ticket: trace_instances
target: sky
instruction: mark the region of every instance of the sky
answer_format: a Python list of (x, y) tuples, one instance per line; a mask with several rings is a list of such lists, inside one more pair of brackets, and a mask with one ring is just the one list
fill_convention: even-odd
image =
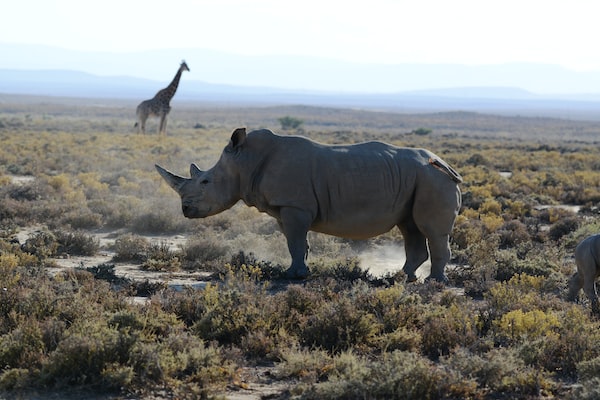
[(275, 0), (114, 0), (92, 1), (70, 0), (20, 0), (3, 2), (0, 29), (0, 42), (14, 44), (44, 44), (73, 50), (127, 52), (169, 48), (203, 48), (238, 54), (255, 55), (302, 55), (365, 63), (451, 63), (473, 65), (521, 62), (550, 63), (576, 70), (600, 70), (600, 24), (598, 20), (600, 4), (593, 0), (488, 0), (360, 0), (307, 0), (297, 1)]
[[(161, 0), (16, 0), (3, 2), (0, 29), (0, 48), (4, 44), (4, 58), (0, 53), (0, 69), (71, 69), (99, 75), (126, 76), (162, 81), (169, 79), (181, 59), (187, 60), (193, 73), (187, 78), (218, 84), (282, 87), (295, 89), (388, 92), (438, 87), (483, 86), (514, 86), (537, 93), (573, 93), (600, 92), (600, 36), (600, 4), (595, 0), (342, 0)], [(418, 82), (415, 75), (384, 74), (381, 66), (395, 66), (400, 64), (465, 65), (470, 67), (500, 65), (501, 73), (479, 72), (484, 78), (452, 75), (450, 68), (436, 74), (436, 82), (423, 74)], [(535, 63), (560, 67), (576, 73), (568, 78), (539, 70), (522, 73), (506, 64)], [(53, 46), (37, 52), (25, 45)], [(194, 52), (189, 49), (211, 50), (220, 53)]]

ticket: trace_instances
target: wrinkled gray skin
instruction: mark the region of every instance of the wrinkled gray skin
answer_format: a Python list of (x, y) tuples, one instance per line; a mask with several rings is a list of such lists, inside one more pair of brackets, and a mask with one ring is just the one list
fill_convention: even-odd
[(579, 243), (575, 250), (575, 260), (577, 267), (577, 271), (570, 280), (569, 287), (569, 299), (574, 301), (577, 297), (581, 288), (583, 287), (584, 292), (591, 302), (592, 310), (595, 314), (600, 314), (600, 308), (596, 289), (595, 280), (600, 274), (600, 234), (588, 237)]
[(416, 280), (416, 269), (431, 256), (431, 278), (447, 282), (444, 269), (450, 257), (449, 237), (461, 204), (461, 194), (457, 184), (463, 179), (435, 154), (423, 149), (401, 148), (379, 142), (371, 142), (353, 145), (323, 145), (302, 137), (276, 135), (268, 129), (247, 133), (244, 127), (234, 131), (217, 164), (208, 171), (202, 171), (193, 163), (190, 168), (191, 178), (177, 176), (156, 165), (157, 170), (170, 186), (181, 195), (183, 214), (189, 218), (201, 218), (217, 214), (231, 207), (240, 200), (275, 218), (278, 222), (286, 238), (292, 262), (286, 274), (293, 279), (302, 279), (310, 274), (305, 262), (308, 250), (307, 234), (309, 230), (351, 239), (365, 239), (385, 233), (395, 226), (399, 227), (405, 240), (406, 260), (403, 269), (410, 281)]

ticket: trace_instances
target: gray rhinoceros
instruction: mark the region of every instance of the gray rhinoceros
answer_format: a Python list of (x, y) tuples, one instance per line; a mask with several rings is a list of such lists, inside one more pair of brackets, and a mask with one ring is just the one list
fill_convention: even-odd
[(308, 251), (307, 234), (309, 230), (351, 239), (364, 239), (383, 234), (398, 225), (405, 240), (406, 261), (403, 268), (409, 280), (416, 280), (416, 269), (431, 256), (431, 278), (446, 282), (444, 269), (450, 257), (449, 237), (461, 204), (461, 193), (457, 184), (463, 181), (461, 176), (435, 154), (424, 149), (402, 148), (379, 142), (372, 142), (350, 145), (324, 145), (300, 136), (280, 136), (267, 129), (253, 131), (247, 134), (244, 127), (234, 131), (217, 164), (207, 171), (202, 171), (193, 163), (190, 168), (191, 178), (178, 176), (156, 165), (158, 172), (181, 197), (183, 214), (188, 218), (202, 218), (222, 212), (241, 200), (276, 219), (286, 238), (292, 261), (290, 268), (286, 272), (288, 277), (299, 279), (307, 277), (309, 273), (305, 260)]
[(569, 299), (574, 301), (577, 297), (581, 288), (583, 287), (584, 292), (590, 301), (594, 313), (600, 313), (600, 307), (597, 294), (595, 282), (596, 278), (600, 275), (600, 234), (596, 234), (588, 237), (580, 242), (575, 249), (575, 260), (578, 271), (574, 274), (569, 283)]

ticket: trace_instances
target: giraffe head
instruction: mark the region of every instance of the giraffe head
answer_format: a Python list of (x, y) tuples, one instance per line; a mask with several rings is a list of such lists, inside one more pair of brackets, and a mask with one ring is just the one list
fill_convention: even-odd
[(189, 72), (190, 70), (185, 61), (186, 60), (182, 60), (180, 67), (180, 70), (183, 71), (187, 71)]

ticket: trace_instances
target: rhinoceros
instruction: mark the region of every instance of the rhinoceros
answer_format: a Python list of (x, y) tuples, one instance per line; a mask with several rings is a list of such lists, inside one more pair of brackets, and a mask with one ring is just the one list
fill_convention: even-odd
[(578, 271), (574, 274), (569, 283), (569, 299), (574, 301), (577, 297), (581, 288), (583, 287), (584, 292), (590, 301), (594, 313), (600, 314), (600, 307), (597, 294), (595, 282), (596, 278), (600, 275), (600, 234), (596, 234), (588, 237), (580, 242), (575, 249), (575, 260)]
[(300, 136), (280, 136), (267, 129), (256, 130), (247, 133), (245, 128), (237, 128), (233, 133), (218, 162), (210, 170), (202, 171), (194, 163), (190, 167), (191, 178), (175, 175), (156, 164), (156, 168), (164, 179), (181, 197), (183, 214), (188, 218), (202, 218), (220, 213), (241, 200), (276, 219), (286, 239), (292, 262), (285, 274), (291, 279), (304, 279), (310, 274), (305, 261), (308, 251), (307, 232), (313, 231), (350, 239), (364, 239), (383, 234), (398, 225), (405, 241), (406, 260), (403, 269), (410, 281), (416, 280), (416, 269), (431, 256), (431, 272), (429, 278), (446, 282), (445, 267), (450, 258), (449, 237), (461, 204), (461, 194), (458, 184), (463, 181), (459, 174), (432, 152), (424, 149), (399, 147), (376, 141), (350, 145), (325, 145)]

